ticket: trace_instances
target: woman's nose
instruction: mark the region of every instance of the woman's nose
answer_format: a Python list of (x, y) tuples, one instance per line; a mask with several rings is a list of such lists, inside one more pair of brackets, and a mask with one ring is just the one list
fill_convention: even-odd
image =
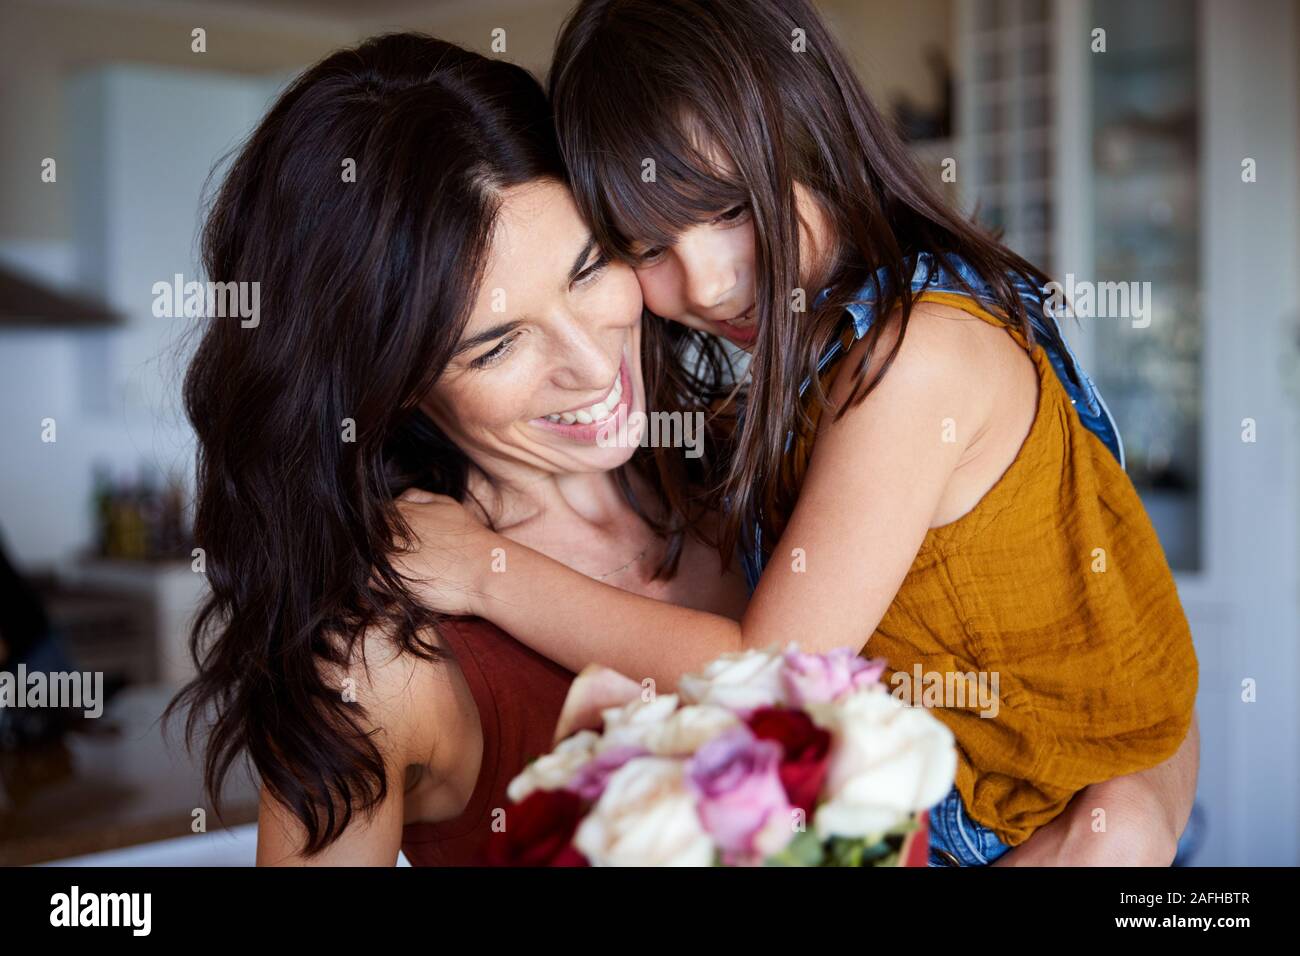
[(613, 383), (621, 362), (621, 353), (611, 351), (607, 336), (597, 336), (582, 327), (574, 327), (558, 344), (558, 357), (557, 382), (567, 389), (596, 391), (607, 388)]

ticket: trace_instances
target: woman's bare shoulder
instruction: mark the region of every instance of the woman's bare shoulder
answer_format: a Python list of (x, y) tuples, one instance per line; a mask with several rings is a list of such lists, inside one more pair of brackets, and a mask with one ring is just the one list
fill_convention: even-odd
[[(397, 647), (381, 628), (372, 628), (359, 637), (346, 664), (319, 664), (326, 685), (336, 690), (343, 702), (357, 706), (356, 722), (375, 744), (384, 760), (388, 796), (368, 814), (359, 815), (342, 835), (317, 856), (306, 858), (301, 852), (303, 830), (293, 813), (263, 790), (259, 817), (258, 860), (260, 865), (391, 865), (395, 860), (403, 823), (426, 816), (426, 804), (435, 806), (435, 814), (454, 815), (457, 800), (467, 799), (480, 757), (469, 752), (475, 741), (481, 742), (473, 699), (454, 660), (425, 660)], [(446, 650), (442, 638), (434, 633), (425, 640)], [(412, 770), (419, 787), (409, 788)]]
[(365, 725), (384, 739), (395, 764), (429, 764), (433, 770), (458, 763), (462, 755), (455, 752), (457, 744), (465, 739), (466, 724), (473, 715), (473, 702), (464, 678), (443, 637), (433, 628), (421, 634), (422, 643), (441, 652), (436, 660), (419, 656), (401, 647), (386, 628), (371, 627), (355, 643), (346, 665), (327, 669), (326, 679), (338, 688), (345, 701), (360, 705)]

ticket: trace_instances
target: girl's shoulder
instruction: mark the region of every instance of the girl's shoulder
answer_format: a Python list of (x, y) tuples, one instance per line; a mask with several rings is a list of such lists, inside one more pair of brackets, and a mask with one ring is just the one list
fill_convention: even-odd
[[(913, 402), (920, 394), (959, 405), (967, 417), (988, 413), (992, 406), (990, 383), (999, 382), (1015, 362), (1024, 362), (1023, 351), (1002, 326), (997, 326), (955, 305), (923, 298), (914, 303), (904, 327), (901, 306), (877, 321), (879, 327), (874, 344), (869, 336), (858, 338), (849, 347), (837, 370), (829, 395), (836, 406), (849, 399), (858, 380), (879, 381), (868, 400), (878, 406), (898, 402)], [(862, 370), (861, 374), (843, 374), (843, 369)]]
[[(923, 300), (914, 304), (904, 331), (900, 309), (883, 319), (878, 342), (868, 358), (866, 340), (858, 340), (848, 350), (828, 394), (835, 409), (852, 400), (855, 386), (880, 374), (878, 383), (856, 408), (851, 407), (833, 427), (842, 434), (827, 445), (826, 453), (847, 457), (847, 467), (864, 469), (881, 453), (893, 456), (910, 447), (908, 467), (939, 469), (949, 476), (935, 513), (940, 518), (966, 512), (1014, 461), (1038, 411), (1039, 373), (1028, 352), (1000, 321), (977, 307)], [(902, 332), (902, 341), (891, 363), (885, 365)], [(830, 435), (818, 428), (818, 447)], [(865, 373), (855, 372), (866, 362)]]

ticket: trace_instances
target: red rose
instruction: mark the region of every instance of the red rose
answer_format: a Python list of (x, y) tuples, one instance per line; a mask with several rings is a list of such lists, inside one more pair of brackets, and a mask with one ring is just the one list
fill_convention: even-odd
[(922, 811), (915, 815), (919, 826), (917, 831), (909, 835), (905, 840), (903, 848), (903, 858), (898, 865), (905, 867), (928, 867), (929, 841), (928, 811)]
[(830, 733), (815, 725), (805, 711), (769, 707), (756, 709), (748, 718), (748, 725), (757, 738), (777, 741), (783, 748), (783, 759), (779, 769), (779, 775), (791, 805), (803, 809), (807, 814), (811, 814), (824, 783), (828, 768), (828, 757), (831, 740)]
[(511, 805), (507, 810), (505, 830), (492, 833), (486, 846), (485, 861), (487, 866), (518, 867), (578, 867), (590, 865), (585, 857), (572, 846), (572, 839), (584, 812), (584, 805), (579, 796), (567, 790), (539, 790), (532, 791), (521, 803)]

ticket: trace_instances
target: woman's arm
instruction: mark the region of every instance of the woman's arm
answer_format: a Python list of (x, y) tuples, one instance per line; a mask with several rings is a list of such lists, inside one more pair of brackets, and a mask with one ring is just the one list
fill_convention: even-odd
[[(1172, 757), (1152, 768), (1089, 786), (1079, 793), (1057, 819), (1036, 831), (1027, 841), (994, 862), (1000, 866), (1170, 866), (1194, 802), (1199, 764), (1199, 730), (1194, 713), (1186, 738)], [(1097, 828), (1098, 810), (1104, 811), (1105, 830)]]
[[(888, 374), (871, 394), (837, 421), (824, 414), (810, 465), (794, 512), (741, 622), (635, 595), (598, 582), (479, 526), (458, 504), (430, 496), (409, 498), (402, 509), (422, 547), (400, 563), (429, 604), (451, 613), (470, 613), (485, 617), (542, 654), (577, 672), (590, 663), (602, 663), (639, 680), (650, 677), (665, 688), (722, 653), (799, 642), (808, 651), (863, 647), (894, 598), (930, 526), (947, 482), (992, 410), (984, 387), (994, 363), (988, 340), (972, 328), (986, 324), (966, 317), (957, 322), (926, 305), (915, 308), (903, 346)], [(851, 385), (846, 378), (831, 391), (832, 401), (843, 401)], [(959, 441), (944, 441), (946, 419), (956, 421)], [(850, 368), (861, 359), (856, 346), (843, 361)], [(877, 361), (890, 351), (888, 336), (877, 349)], [(796, 547), (802, 556), (798, 564), (790, 559)]]

